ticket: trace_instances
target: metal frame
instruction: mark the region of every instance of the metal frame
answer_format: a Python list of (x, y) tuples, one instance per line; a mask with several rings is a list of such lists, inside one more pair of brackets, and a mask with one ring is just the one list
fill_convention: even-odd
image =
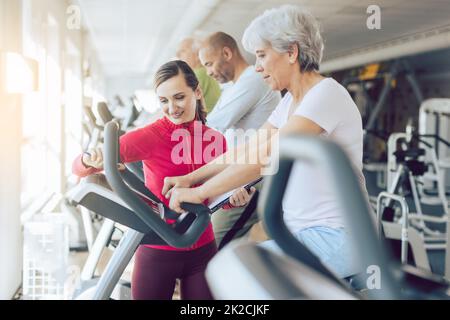
[(382, 192), (378, 195), (377, 202), (377, 210), (376, 214), (377, 218), (377, 223), (378, 235), (381, 240), (382, 224), (382, 214), (381, 216), (382, 208), (382, 199), (389, 199), (400, 203), (402, 215), (401, 216), (401, 262), (404, 264), (408, 262), (408, 244), (409, 216), (409, 210), (408, 206), (404, 197), (393, 194), (386, 192)]

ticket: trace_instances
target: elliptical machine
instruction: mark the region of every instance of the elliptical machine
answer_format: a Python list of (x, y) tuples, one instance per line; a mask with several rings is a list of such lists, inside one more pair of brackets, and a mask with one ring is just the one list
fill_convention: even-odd
[[(374, 220), (367, 199), (363, 194), (358, 180), (345, 153), (338, 145), (317, 137), (306, 136), (286, 137), (280, 141), (280, 162), (278, 174), (265, 178), (258, 208), (268, 234), (278, 245), (287, 256), (282, 256), (252, 244), (241, 244), (236, 242), (220, 251), (208, 265), (206, 276), (214, 297), (221, 299), (234, 299), (233, 292), (238, 292), (239, 299), (448, 299), (449, 284), (441, 278), (410, 266), (400, 266), (396, 260), (391, 257), (389, 250), (377, 238)], [(347, 280), (339, 279), (329, 270), (302, 244), (292, 235), (283, 220), (282, 201), (294, 161), (307, 161), (321, 166), (330, 178), (333, 184), (352, 240), (354, 253), (361, 271), (359, 278), (368, 285), (374, 274), (366, 271), (375, 270), (379, 285), (369, 286), (356, 291), (347, 281), (353, 281), (356, 277)]]
[[(89, 176), (83, 185), (73, 192), (72, 198), (74, 202), (91, 210), (113, 221), (129, 228), (120, 241), (104, 271), (100, 278), (78, 295), (77, 299), (87, 299), (102, 300), (110, 298), (115, 289), (119, 291), (119, 297), (124, 297), (117, 285), (123, 272), (140, 244), (167, 244), (181, 248), (190, 246), (198, 239), (208, 225), (210, 218), (210, 209), (203, 205), (183, 203), (182, 207), (187, 213), (179, 215), (168, 208), (155, 196), (147, 189), (147, 199), (143, 200), (141, 192), (137, 193), (133, 190), (137, 190), (142, 186), (142, 182), (137, 177), (127, 170), (119, 171), (118, 166), (120, 162), (118, 150), (119, 127), (115, 122), (109, 122), (105, 128), (104, 162), (107, 181), (102, 175)], [(169, 225), (164, 220), (167, 219), (176, 220), (174, 224)]]
[[(388, 190), (379, 194), (377, 204), (377, 221), (380, 237), (384, 235), (388, 240), (401, 240), (400, 255), (402, 263), (408, 263), (410, 259), (415, 265), (431, 271), (431, 267), (427, 252), (431, 250), (445, 250), (447, 256), (449, 252), (449, 244), (447, 240), (448, 235), (444, 230), (449, 216), (448, 211), (448, 202), (446, 197), (443, 177), (439, 167), (435, 149), (426, 138), (432, 138), (443, 143), (448, 143), (443, 139), (433, 135), (420, 135), (415, 133), (412, 126), (408, 125), (405, 133), (395, 133), (390, 136), (388, 143)], [(431, 179), (436, 184), (437, 196), (433, 196), (433, 201), (428, 201), (424, 189), (424, 181)], [(438, 205), (438, 215), (425, 214), (421, 204)], [(394, 202), (400, 203), (400, 210), (394, 206)], [(450, 265), (447, 260), (445, 270), (449, 270)], [(415, 209), (411, 213), (409, 208), (412, 204)]]

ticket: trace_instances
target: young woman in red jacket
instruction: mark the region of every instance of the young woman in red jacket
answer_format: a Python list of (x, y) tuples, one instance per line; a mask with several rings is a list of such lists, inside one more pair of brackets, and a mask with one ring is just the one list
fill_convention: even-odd
[[(185, 62), (179, 60), (166, 63), (156, 73), (154, 81), (156, 93), (158, 97), (164, 114), (163, 118), (145, 127), (124, 134), (120, 139), (120, 158), (123, 163), (142, 160), (146, 187), (164, 203), (169, 206), (169, 201), (161, 193), (165, 177), (185, 175), (199, 168), (224, 152), (226, 148), (225, 139), (220, 133), (209, 128), (205, 124), (206, 113), (204, 109), (202, 94), (198, 81), (193, 71)], [(177, 278), (180, 279), (181, 299), (210, 299), (211, 295), (204, 276), (206, 265), (217, 251), (211, 223), (195, 244), (188, 248), (180, 249), (169, 246), (140, 245), (135, 255), (135, 262), (132, 277), (132, 299), (171, 299)], [(103, 169), (103, 158), (101, 147), (80, 155), (73, 163), (73, 173), (82, 177), (98, 172)], [(232, 195), (235, 200), (243, 196)], [(240, 205), (237, 200), (230, 203)]]

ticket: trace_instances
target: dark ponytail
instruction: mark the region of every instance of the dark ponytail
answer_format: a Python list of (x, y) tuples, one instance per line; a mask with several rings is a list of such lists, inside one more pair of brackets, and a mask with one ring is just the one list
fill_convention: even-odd
[(204, 124), (206, 124), (206, 120), (207, 114), (206, 110), (204, 106), (204, 102), (200, 99), (198, 99), (196, 105), (196, 120), (200, 121)]
[[(199, 82), (194, 72), (187, 63), (181, 60), (175, 60), (166, 63), (161, 66), (156, 73), (154, 79), (154, 87), (156, 88), (164, 82), (176, 76), (181, 72), (183, 73), (186, 83), (194, 92), (199, 86)], [(196, 115), (195, 120), (201, 121), (204, 125), (206, 122), (206, 117), (207, 113), (205, 108), (203, 99), (197, 99), (196, 106)]]

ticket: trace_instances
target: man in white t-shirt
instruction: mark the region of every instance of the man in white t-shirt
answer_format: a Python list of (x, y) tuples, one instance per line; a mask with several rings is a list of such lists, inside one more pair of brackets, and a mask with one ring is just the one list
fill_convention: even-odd
[[(223, 133), (227, 140), (229, 149), (242, 141), (245, 135), (243, 131), (239, 133), (236, 129), (248, 130), (253, 129), (259, 129), (266, 121), (281, 99), (280, 93), (270, 89), (253, 67), (247, 63), (240, 52), (236, 42), (230, 35), (222, 32), (216, 32), (205, 39), (199, 51), (199, 58), (209, 75), (221, 84), (229, 83), (223, 91), (213, 110), (207, 117), (207, 125)], [(212, 215), (212, 219), (216, 240), (219, 249), (231, 240), (245, 234), (258, 219), (255, 210), (251, 210), (252, 206), (256, 207), (256, 203), (250, 203), (248, 206), (219, 211)]]

